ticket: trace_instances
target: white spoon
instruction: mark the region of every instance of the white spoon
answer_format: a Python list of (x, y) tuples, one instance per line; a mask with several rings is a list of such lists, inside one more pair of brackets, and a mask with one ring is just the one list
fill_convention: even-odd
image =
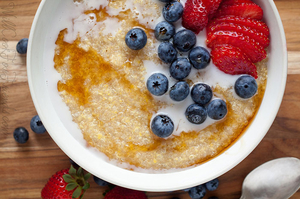
[(281, 158), (270, 161), (261, 165), (248, 174), (243, 183), (242, 190), (242, 195), (240, 199), (287, 199), (293, 195), (300, 187), (300, 160), (296, 158), (287, 157), (289, 158)]

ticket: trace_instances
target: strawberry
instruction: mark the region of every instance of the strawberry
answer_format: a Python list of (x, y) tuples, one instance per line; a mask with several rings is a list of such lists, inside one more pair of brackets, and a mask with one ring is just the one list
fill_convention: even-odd
[(219, 6), (222, 1), (223, 0), (203, 0), (203, 2), (208, 11), (208, 17), (209, 19), (213, 18), (213, 17), (215, 13), (219, 7)]
[(86, 182), (87, 180), (91, 175), (92, 174), (88, 173), (84, 175), (83, 171), (81, 167), (76, 171), (72, 165), (70, 169), (66, 169), (59, 171), (52, 176), (42, 190), (41, 195), (42, 199), (61, 199), (82, 198), (84, 194), (84, 193), (89, 187), (90, 186), (88, 182)]
[(212, 26), (223, 22), (232, 23), (239, 25), (245, 26), (250, 28), (255, 29), (260, 32), (262, 32), (267, 38), (269, 35), (269, 29), (267, 25), (264, 22), (256, 20), (233, 16), (226, 16), (222, 17), (216, 18), (209, 22), (208, 26)]
[(254, 39), (249, 38), (249, 36), (246, 36), (240, 33), (233, 31), (217, 31), (207, 37), (207, 45), (210, 49), (218, 45), (228, 44), (239, 48), (243, 50), (251, 60), (254, 63), (261, 61), (265, 58), (266, 58), (266, 52), (262, 46), (258, 44), (257, 43)]
[(231, 5), (243, 3), (254, 3), (250, 0), (223, 0), (220, 6), (229, 5)]
[(185, 6), (182, 17), (182, 23), (183, 27), (192, 31), (196, 33), (197, 34), (206, 27), (206, 26), (208, 22), (208, 11), (204, 4), (202, 0), (187, 0), (185, 4)]
[(243, 74), (247, 74), (252, 76), (257, 79), (257, 71), (256, 67), (247, 56), (246, 54), (242, 52), (239, 48), (233, 46), (227, 45), (220, 45), (222, 46), (217, 46), (211, 51), (211, 55), (213, 62), (219, 69), (227, 74), (236, 75)]
[(243, 17), (244, 18), (249, 18), (254, 19), (261, 20), (263, 16), (263, 10), (257, 5), (253, 3), (240, 3), (242, 4), (237, 4), (225, 6), (222, 6), (220, 7), (215, 15), (215, 17), (226, 16), (230, 15)]
[(224, 31), (234, 31), (240, 33), (244, 34), (242, 35), (248, 36), (253, 39), (265, 48), (266, 47), (269, 45), (269, 38), (262, 33), (257, 31), (257, 30), (252, 28), (240, 25), (238, 25), (233, 23), (223, 22), (222, 23), (210, 25), (207, 29), (207, 34), (208, 36), (214, 33), (214, 32), (223, 30)]
[(147, 199), (147, 197), (145, 193), (141, 191), (138, 191), (125, 188), (117, 186), (116, 186), (105, 195), (104, 199)]

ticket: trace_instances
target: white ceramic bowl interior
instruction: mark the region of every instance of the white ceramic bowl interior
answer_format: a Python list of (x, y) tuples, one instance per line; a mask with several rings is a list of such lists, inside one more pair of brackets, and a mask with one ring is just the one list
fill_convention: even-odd
[(46, 128), (53, 139), (62, 150), (71, 158), (85, 169), (95, 175), (114, 184), (133, 189), (148, 191), (167, 191), (178, 190), (198, 185), (204, 183), (221, 175), (230, 170), (248, 156), (264, 137), (274, 120), (281, 103), (285, 87), (287, 72), (287, 51), (284, 31), (279, 14), (272, 0), (252, 0), (263, 8), (264, 12), (264, 21), (268, 24), (270, 31), (271, 43), (268, 50), (269, 54), (268, 69), (268, 78), (266, 91), (260, 108), (255, 118), (244, 134), (233, 145), (220, 155), (196, 167), (178, 171), (174, 170), (166, 173), (148, 173), (128, 170), (122, 168), (111, 162), (108, 162), (106, 158), (93, 148), (87, 146), (80, 131), (75, 124), (71, 122), (72, 118), (66, 106), (58, 95), (56, 87), (57, 80), (60, 78), (53, 67), (53, 57), (54, 53), (49, 46), (53, 45), (56, 39), (50, 35), (56, 34), (53, 30), (53, 25), (60, 26), (59, 12), (64, 12), (63, 5), (64, 1), (58, 0), (42, 0), (34, 20), (30, 34), (27, 58), (28, 80), (32, 98), (38, 113)]

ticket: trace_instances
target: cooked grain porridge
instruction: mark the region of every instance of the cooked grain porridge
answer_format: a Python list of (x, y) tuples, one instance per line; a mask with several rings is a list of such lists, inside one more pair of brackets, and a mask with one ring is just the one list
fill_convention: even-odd
[[(194, 70), (187, 79), (190, 86), (198, 82), (204, 82), (212, 86), (214, 98), (220, 98), (226, 101), (228, 112), (226, 117), (220, 121), (208, 121), (200, 125), (194, 125), (189, 123), (182, 112), (191, 102), (190, 98), (177, 104), (167, 99), (168, 93), (163, 97), (153, 97), (146, 88), (146, 79), (155, 71), (168, 72), (167, 66), (157, 57), (157, 47), (160, 43), (155, 39), (153, 30), (156, 24), (161, 18), (161, 11), (164, 4), (155, 0), (111, 0), (97, 5), (91, 9), (85, 1), (75, 1), (76, 6), (82, 6), (86, 8), (78, 17), (73, 19), (73, 29), (63, 29), (57, 37), (54, 60), (56, 69), (60, 74), (62, 79), (57, 83), (57, 88), (63, 100), (69, 108), (73, 119), (83, 133), (84, 138), (90, 146), (94, 147), (111, 159), (145, 169), (161, 170), (194, 166), (216, 156), (233, 143), (249, 124), (257, 111), (259, 107), (264, 94), (267, 77), (266, 60), (256, 64), (258, 75), (258, 91), (255, 96), (247, 100), (239, 99), (233, 91), (233, 82), (239, 77), (223, 74), (211, 63), (206, 70), (198, 71)], [(150, 123), (153, 116), (160, 112), (165, 112), (174, 120), (175, 130), (172, 136), (166, 139), (155, 136), (150, 129)], [(134, 27), (139, 27), (145, 30), (148, 38), (146, 46), (141, 50), (135, 51), (128, 48), (125, 43), (125, 34)], [(197, 44), (205, 47), (205, 34), (200, 33), (197, 37)], [(166, 72), (170, 82), (170, 87), (175, 81)]]

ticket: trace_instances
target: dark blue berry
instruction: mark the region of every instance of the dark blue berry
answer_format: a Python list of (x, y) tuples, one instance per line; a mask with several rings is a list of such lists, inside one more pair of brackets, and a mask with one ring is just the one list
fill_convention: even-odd
[(170, 198), (173, 199), (179, 199), (181, 198), (175, 197)]
[(25, 54), (27, 53), (28, 39), (26, 38), (24, 38), (20, 40), (17, 44), (16, 49), (19, 54)]
[(248, 75), (244, 75), (240, 77), (239, 77), (235, 83), (234, 87), (236, 94), (240, 97), (244, 99), (246, 99), (250, 98), (256, 94), (258, 87), (256, 81), (252, 76)]
[(129, 30), (125, 37), (125, 41), (128, 47), (133, 50), (139, 50), (143, 48), (146, 45), (147, 41), (147, 36), (143, 29), (138, 28), (134, 28), (134, 29)]
[(183, 13), (183, 6), (180, 2), (176, 1), (173, 1), (165, 5), (162, 12), (164, 17), (166, 21), (171, 22), (175, 22), (180, 19)]
[(175, 101), (182, 101), (189, 95), (190, 89), (188, 83), (184, 81), (180, 81), (178, 82), (170, 88), (170, 92), (169, 94), (171, 99)]
[(158, 115), (154, 117), (151, 123), (151, 129), (154, 134), (159, 137), (164, 138), (168, 137), (173, 133), (174, 127), (173, 121), (167, 116), (165, 115)]
[(185, 78), (190, 74), (192, 67), (192, 66), (188, 59), (184, 58), (179, 58), (173, 62), (170, 67), (170, 73), (172, 77), (178, 80), (181, 80)]
[(161, 21), (163, 22), (158, 23), (155, 28), (155, 36), (157, 40), (162, 41), (167, 41), (174, 36), (175, 32), (175, 28), (174, 25), (171, 24), (166, 21)]
[(159, 45), (158, 50), (158, 55), (161, 60), (166, 63), (172, 63), (175, 59), (176, 61), (177, 55), (177, 51), (171, 43), (167, 42), (163, 42)]
[(207, 112), (206, 108), (197, 104), (191, 104), (186, 110), (185, 115), (189, 122), (193, 123), (194, 124), (201, 124), (206, 120), (207, 116)]
[(211, 87), (208, 85), (203, 83), (199, 83), (194, 85), (191, 91), (191, 96), (194, 102), (198, 104), (203, 106), (207, 104), (212, 99), (213, 93)]
[(148, 78), (147, 83), (147, 88), (150, 93), (156, 96), (160, 96), (166, 93), (168, 89), (168, 84), (169, 86), (168, 80), (166, 76), (160, 73), (154, 73)]
[(93, 178), (96, 184), (98, 184), (100, 186), (105, 186), (109, 185), (109, 183), (95, 176), (93, 176)]
[(183, 29), (175, 34), (173, 38), (173, 43), (176, 48), (180, 51), (183, 52), (187, 52), (191, 49), (193, 48), (196, 43), (196, 37), (195, 33), (190, 30), (186, 29)]
[(190, 189), (188, 193), (189, 193), (189, 196), (193, 199), (201, 199), (205, 196), (206, 192), (206, 190), (204, 186), (203, 185), (199, 185), (199, 186), (194, 187)]
[(220, 99), (213, 99), (209, 104), (207, 108), (208, 116), (213, 119), (215, 120), (219, 120), (225, 117), (227, 113), (227, 107), (226, 102)]
[(80, 167), (76, 162), (71, 159), (69, 159), (70, 162), (73, 167), (77, 169), (78, 168)]
[(158, 0), (165, 3), (167, 3), (172, 1), (174, 0)]
[(198, 46), (194, 48), (189, 52), (189, 59), (193, 66), (197, 69), (203, 69), (207, 67), (210, 62), (210, 53), (207, 51), (208, 50), (202, 47)]
[(27, 142), (29, 138), (29, 134), (27, 130), (23, 127), (19, 127), (15, 129), (13, 134), (14, 138), (17, 142), (22, 144)]
[(217, 189), (219, 185), (219, 181), (216, 177), (216, 179), (214, 179), (206, 183), (205, 184), (207, 190), (209, 191), (213, 191)]
[(207, 199), (220, 199), (218, 197), (214, 196), (210, 197)]
[(46, 132), (46, 130), (43, 124), (38, 115), (37, 115), (33, 117), (30, 122), (30, 126), (33, 132), (38, 133), (36, 134), (40, 134)]

